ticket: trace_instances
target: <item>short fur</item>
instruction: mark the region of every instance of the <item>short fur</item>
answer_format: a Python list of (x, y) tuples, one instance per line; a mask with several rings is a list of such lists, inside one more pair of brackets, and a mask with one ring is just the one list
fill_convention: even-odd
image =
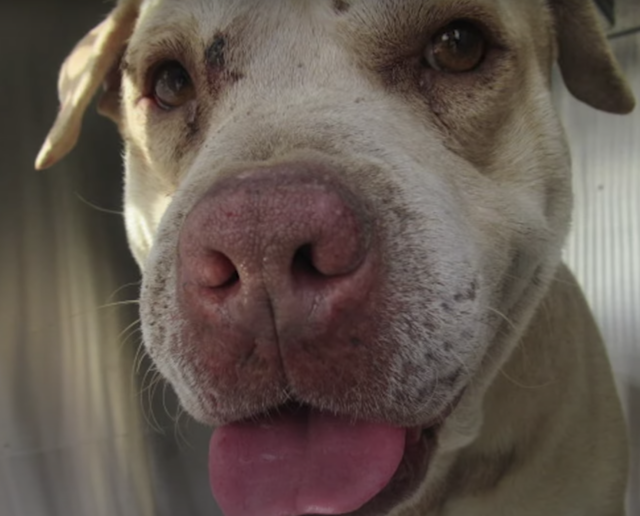
[[(604, 346), (578, 286), (560, 258), (569, 227), (572, 201), (569, 152), (550, 97), (551, 69), (558, 56), (566, 83), (577, 97), (599, 109), (620, 113), (631, 111), (635, 103), (599, 28), (595, 12), (589, 0), (276, 0), (265, 2), (254, 0), (122, 0), (105, 23), (79, 45), (66, 63), (60, 84), (62, 111), (37, 161), (40, 168), (57, 162), (74, 144), (86, 104), (121, 54), (122, 85), (120, 101), (106, 103), (126, 142), (126, 223), (131, 248), (144, 273), (141, 309), (145, 345), (160, 371), (172, 383), (186, 409), (199, 420), (215, 425), (247, 417), (292, 397), (322, 408), (411, 427), (424, 426), (452, 408), (439, 430), (437, 450), (414, 492), (383, 514), (398, 516), (475, 516), (622, 515), (627, 465), (624, 424)], [(205, 350), (180, 341), (181, 314), (176, 301), (176, 248), (182, 222), (196, 202), (214, 184), (247, 168), (293, 162), (316, 162), (334, 169), (343, 183), (369, 206), (382, 245), (386, 274), (378, 290), (378, 337), (366, 347), (374, 352), (377, 372), (331, 392), (292, 370), (285, 390), (277, 373), (258, 390), (250, 373), (231, 388), (214, 375), (203, 375), (199, 366), (210, 359)], [(472, 73), (453, 75), (426, 68), (421, 57), (433, 34), (450, 21), (461, 18), (479, 21), (494, 43), (483, 65)], [(198, 94), (196, 100), (168, 114), (155, 109), (143, 98), (149, 69), (165, 59), (180, 61), (191, 74)], [(379, 514), (372, 505), (357, 512), (359, 516)]]

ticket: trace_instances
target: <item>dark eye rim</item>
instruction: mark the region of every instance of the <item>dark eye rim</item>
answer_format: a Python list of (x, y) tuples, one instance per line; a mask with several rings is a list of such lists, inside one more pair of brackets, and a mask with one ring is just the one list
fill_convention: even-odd
[(183, 63), (176, 59), (165, 59), (155, 64), (147, 71), (144, 90), (144, 96), (152, 102), (160, 110), (164, 112), (171, 112), (181, 108), (185, 104), (175, 105), (175, 106), (162, 101), (156, 94), (157, 83), (163, 70), (169, 67), (179, 67), (184, 73), (188, 81), (189, 86), (195, 90), (195, 83), (188, 69)]
[[(489, 56), (493, 50), (501, 48), (501, 45), (497, 42), (490, 29), (482, 22), (476, 19), (475, 18), (454, 18), (443, 24), (439, 25), (437, 29), (431, 32), (429, 36), (427, 46), (424, 51), (422, 60), (424, 66), (428, 69), (440, 74), (453, 75), (460, 75), (471, 74), (479, 71), (487, 61)], [(437, 36), (451, 28), (455, 28), (457, 26), (465, 26), (473, 28), (482, 36), (484, 43), (483, 55), (479, 62), (472, 68), (465, 71), (452, 71), (438, 68), (431, 63), (430, 59), (434, 42)]]

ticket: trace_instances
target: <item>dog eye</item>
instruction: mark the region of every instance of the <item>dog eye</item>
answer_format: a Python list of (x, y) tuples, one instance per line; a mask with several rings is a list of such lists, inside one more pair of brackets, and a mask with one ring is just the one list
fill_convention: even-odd
[(165, 110), (171, 110), (179, 107), (195, 97), (195, 89), (191, 79), (187, 71), (178, 62), (169, 62), (160, 66), (154, 73), (152, 94), (155, 101), (159, 107)]
[(425, 56), (429, 65), (436, 70), (449, 73), (460, 73), (472, 71), (482, 63), (486, 55), (488, 47), (487, 39), (480, 28), (468, 21), (461, 20), (453, 22), (437, 32), (431, 41)]

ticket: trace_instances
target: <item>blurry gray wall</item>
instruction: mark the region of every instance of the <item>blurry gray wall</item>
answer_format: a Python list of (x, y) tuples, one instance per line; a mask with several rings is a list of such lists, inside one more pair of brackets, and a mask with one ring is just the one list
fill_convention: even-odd
[[(566, 248), (565, 258), (582, 285), (607, 343), (630, 428), (632, 462), (629, 495), (629, 516), (640, 516), (640, 106), (631, 116), (619, 117), (598, 112), (576, 101), (559, 83), (556, 92), (557, 104), (564, 121), (571, 145), (574, 170), (575, 205), (573, 231)], [(615, 52), (622, 65), (640, 103), (640, 31), (630, 29), (640, 26), (640, 0), (630, 0), (620, 3), (620, 11), (628, 14), (613, 28), (615, 36), (610, 39)]]
[[(66, 0), (62, 9), (49, 0), (0, 2), (0, 516), (216, 516), (208, 489), (206, 457), (209, 431), (182, 417), (170, 389), (163, 389), (139, 351), (135, 305), (118, 303), (135, 298), (139, 276), (126, 247), (120, 211), (121, 173), (118, 136), (111, 123), (89, 113), (79, 146), (63, 163), (48, 172), (34, 172), (31, 164), (57, 110), (54, 86), (59, 64), (76, 41), (105, 14), (109, 6), (101, 1)], [(640, 516), (640, 198), (640, 110), (626, 118), (600, 114), (575, 102), (558, 84), (557, 100), (573, 144), (577, 201), (575, 227), (565, 255), (585, 287), (610, 347), (634, 440), (630, 516)], [(640, 34), (623, 32), (640, 24), (639, 0), (625, 0), (617, 7), (621, 18), (611, 31), (626, 34), (611, 40), (640, 98)]]
[(82, 0), (59, 2), (29, 0), (25, 2), (0, 2), (0, 516), (216, 516), (208, 487), (207, 466), (208, 431), (179, 415), (171, 390), (162, 387), (138, 352), (139, 338), (136, 324), (136, 306), (117, 303), (136, 298), (139, 275), (127, 249), (121, 215), (121, 178), (120, 145), (114, 125), (90, 111), (78, 148), (61, 164), (46, 172), (35, 172), (31, 163), (57, 111), (56, 84), (58, 67), (75, 42), (108, 12), (108, 2)]

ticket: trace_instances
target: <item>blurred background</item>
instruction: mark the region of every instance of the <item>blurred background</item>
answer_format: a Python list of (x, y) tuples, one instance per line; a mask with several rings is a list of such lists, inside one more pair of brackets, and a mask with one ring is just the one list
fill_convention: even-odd
[[(56, 114), (55, 86), (58, 67), (76, 41), (106, 14), (110, 6), (101, 1), (67, 0), (63, 9), (50, 1), (0, 2), (0, 347), (0, 516), (214, 516), (218, 514), (208, 490), (207, 449), (210, 432), (181, 414), (171, 390), (158, 380), (141, 350), (135, 301), (140, 277), (127, 249), (120, 210), (122, 187), (119, 138), (112, 124), (89, 110), (79, 147), (62, 163), (47, 172), (34, 172), (32, 162)], [(565, 256), (584, 287), (608, 343), (633, 440), (629, 516), (640, 516), (640, 109), (626, 118), (599, 113), (573, 100), (557, 80), (556, 99), (571, 141), (575, 163), (576, 217)], [(640, 99), (640, 4), (636, 0), (599, 0), (614, 49)]]

